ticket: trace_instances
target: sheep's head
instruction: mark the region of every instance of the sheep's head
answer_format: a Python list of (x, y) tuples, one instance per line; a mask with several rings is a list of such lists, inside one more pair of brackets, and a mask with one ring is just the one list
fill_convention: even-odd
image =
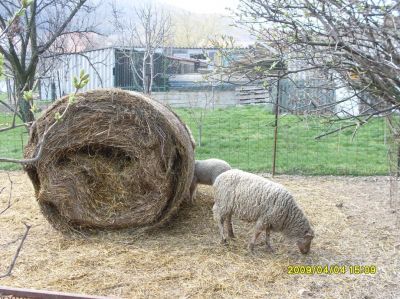
[(304, 237), (299, 238), (296, 243), (299, 249), (302, 254), (307, 254), (310, 250), (311, 243), (314, 237), (314, 234), (312, 230), (307, 230), (303, 236)]

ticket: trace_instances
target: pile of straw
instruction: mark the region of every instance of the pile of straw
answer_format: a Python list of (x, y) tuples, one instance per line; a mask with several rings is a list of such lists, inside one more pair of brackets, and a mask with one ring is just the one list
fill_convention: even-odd
[[(68, 109), (66, 114), (49, 133), (45, 141), (42, 154), (36, 164), (24, 167), (34, 186), (37, 200), (44, 215), (54, 227), (61, 230), (89, 228), (115, 229), (129, 227), (146, 227), (164, 224), (177, 210), (182, 202), (188, 195), (194, 167), (194, 149), (187, 128), (171, 110), (157, 102), (137, 93), (112, 89), (91, 91), (77, 95), (75, 103)], [(53, 124), (57, 113), (62, 114), (68, 103), (68, 97), (63, 97), (53, 105), (38, 119), (31, 132), (29, 141), (25, 149), (25, 158), (32, 158), (37, 154), (39, 141), (45, 130)]]

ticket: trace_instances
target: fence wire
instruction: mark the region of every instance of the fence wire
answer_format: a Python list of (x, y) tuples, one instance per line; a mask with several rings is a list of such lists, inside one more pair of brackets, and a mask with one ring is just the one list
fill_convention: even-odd
[[(327, 128), (324, 123), (325, 117), (314, 115), (306, 117), (295, 115), (285, 114), (279, 116), (278, 131), (276, 169), (278, 174), (335, 175), (387, 175), (389, 171), (388, 155), (391, 141), (386, 122), (380, 118), (373, 119), (370, 123), (360, 129), (354, 137), (351, 130), (341, 131), (316, 141), (315, 137), (324, 132)], [(191, 129), (197, 142), (196, 159), (219, 158), (227, 161), (234, 167), (255, 172), (271, 172), (273, 160), (274, 117), (271, 106), (267, 104), (239, 105), (229, 107), (195, 108), (174, 108), (175, 111)], [(0, 133), (0, 157), (21, 158), (28, 136), (27, 130), (22, 127), (13, 130)], [(0, 128), (6, 127), (12, 123), (12, 114), (0, 110)], [(11, 170), (20, 169), (20, 165), (1, 163), (0, 168), (4, 170)], [(46, 105), (41, 105), (44, 110)]]
[[(276, 165), (278, 174), (336, 175), (387, 175), (389, 171), (389, 166), (387, 162), (388, 140), (385, 136), (387, 129), (383, 119), (375, 119), (358, 131), (354, 137), (351, 130), (344, 131), (319, 139), (314, 139), (328, 128), (322, 123), (325, 119), (318, 116), (311, 116), (307, 118), (301, 118), (291, 115), (280, 116), (278, 125), (277, 158)], [(256, 172), (271, 172), (273, 160), (274, 116), (265, 105), (254, 105), (250, 106), (226, 108), (209, 111), (204, 120), (200, 132), (199, 127), (191, 118), (189, 113), (183, 109), (176, 112), (190, 125), (196, 141), (200, 140), (201, 133), (201, 145), (197, 142), (196, 155), (197, 159), (216, 158), (226, 160), (234, 167)]]
[[(7, 158), (14, 158), (18, 159), (23, 157), (23, 150), (29, 136), (27, 129), (23, 127), (19, 127), (14, 129), (2, 132), (0, 132), (0, 157)], [(13, 121), (13, 114), (7, 111), (0, 109), (0, 129), (10, 127)], [(22, 169), (20, 165), (12, 163), (0, 163), (0, 170), (15, 170)]]

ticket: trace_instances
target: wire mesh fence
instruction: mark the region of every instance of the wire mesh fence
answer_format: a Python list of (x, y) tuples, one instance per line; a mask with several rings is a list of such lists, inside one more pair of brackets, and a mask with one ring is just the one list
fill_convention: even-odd
[[(0, 157), (7, 158), (15, 158), (17, 159), (22, 158), (23, 149), (28, 139), (28, 130), (24, 127), (19, 127), (14, 129), (0, 132)], [(0, 109), (0, 129), (9, 127), (12, 125), (14, 116), (11, 112)], [(20, 165), (12, 163), (0, 163), (0, 169), (5, 170), (14, 170), (21, 169)], [(20, 120), (16, 120), (17, 124)]]
[[(390, 140), (385, 120), (381, 118), (374, 119), (364, 126), (353, 136), (353, 130), (344, 130), (320, 139), (314, 139), (326, 130), (325, 118), (317, 115), (302, 117), (288, 114), (280, 116), (278, 124), (276, 170), (277, 174), (337, 175), (385, 175), (389, 173), (388, 153)], [(228, 107), (210, 109), (196, 108), (174, 108), (175, 111), (191, 129), (196, 140), (196, 159), (219, 158), (227, 161), (234, 167), (255, 172), (271, 172), (273, 162), (274, 118), (270, 104), (259, 104), (255, 105), (239, 105)], [(21, 158), (24, 146), (28, 138), (28, 132), (23, 126), (9, 131), (0, 132), (0, 156), (10, 158)], [(0, 115), (0, 128), (6, 127), (12, 123), (13, 117), (12, 113), (1, 110)], [(1, 163), (0, 168), (6, 170), (20, 169), (19, 164)], [(48, 104), (44, 103), (40, 108), (45, 109)]]
[[(319, 139), (314, 138), (326, 130), (324, 119), (318, 116), (311, 116), (306, 119), (291, 115), (286, 115), (279, 118), (277, 142), (277, 156), (276, 161), (277, 173), (284, 174), (333, 175), (381, 175), (388, 174), (388, 161), (387, 157), (388, 149), (387, 128), (383, 119), (375, 119), (357, 132), (354, 136), (351, 130), (344, 131)], [(197, 142), (196, 155), (197, 159), (218, 158), (228, 161), (232, 166), (251, 171), (260, 172), (271, 172), (273, 161), (274, 117), (266, 106), (262, 105), (225, 108), (211, 111), (205, 117), (202, 125), (201, 132), (187, 110), (181, 110), (177, 111), (192, 129), (195, 139), (199, 140), (202, 133), (201, 144)]]

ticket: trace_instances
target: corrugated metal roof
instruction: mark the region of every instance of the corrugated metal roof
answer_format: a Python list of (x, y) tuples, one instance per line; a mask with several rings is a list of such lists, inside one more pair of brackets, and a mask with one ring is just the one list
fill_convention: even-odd
[[(121, 50), (126, 49), (124, 50), (131, 49), (140, 49), (144, 47), (140, 46), (135, 46), (131, 47), (125, 46), (107, 46), (109, 47), (104, 47), (76, 52), (67, 53), (59, 54), (57, 55), (70, 55), (82, 53), (86, 53), (95, 51), (99, 51), (109, 49), (114, 49)], [(180, 47), (170, 46), (168, 47), (163, 47), (166, 49), (186, 49), (191, 50), (189, 49), (196, 50), (217, 50), (221, 48), (211, 47)], [(230, 49), (243, 50), (250, 49), (247, 47), (234, 47), (232, 48), (228, 48)], [(158, 48), (161, 49), (163, 48)]]

